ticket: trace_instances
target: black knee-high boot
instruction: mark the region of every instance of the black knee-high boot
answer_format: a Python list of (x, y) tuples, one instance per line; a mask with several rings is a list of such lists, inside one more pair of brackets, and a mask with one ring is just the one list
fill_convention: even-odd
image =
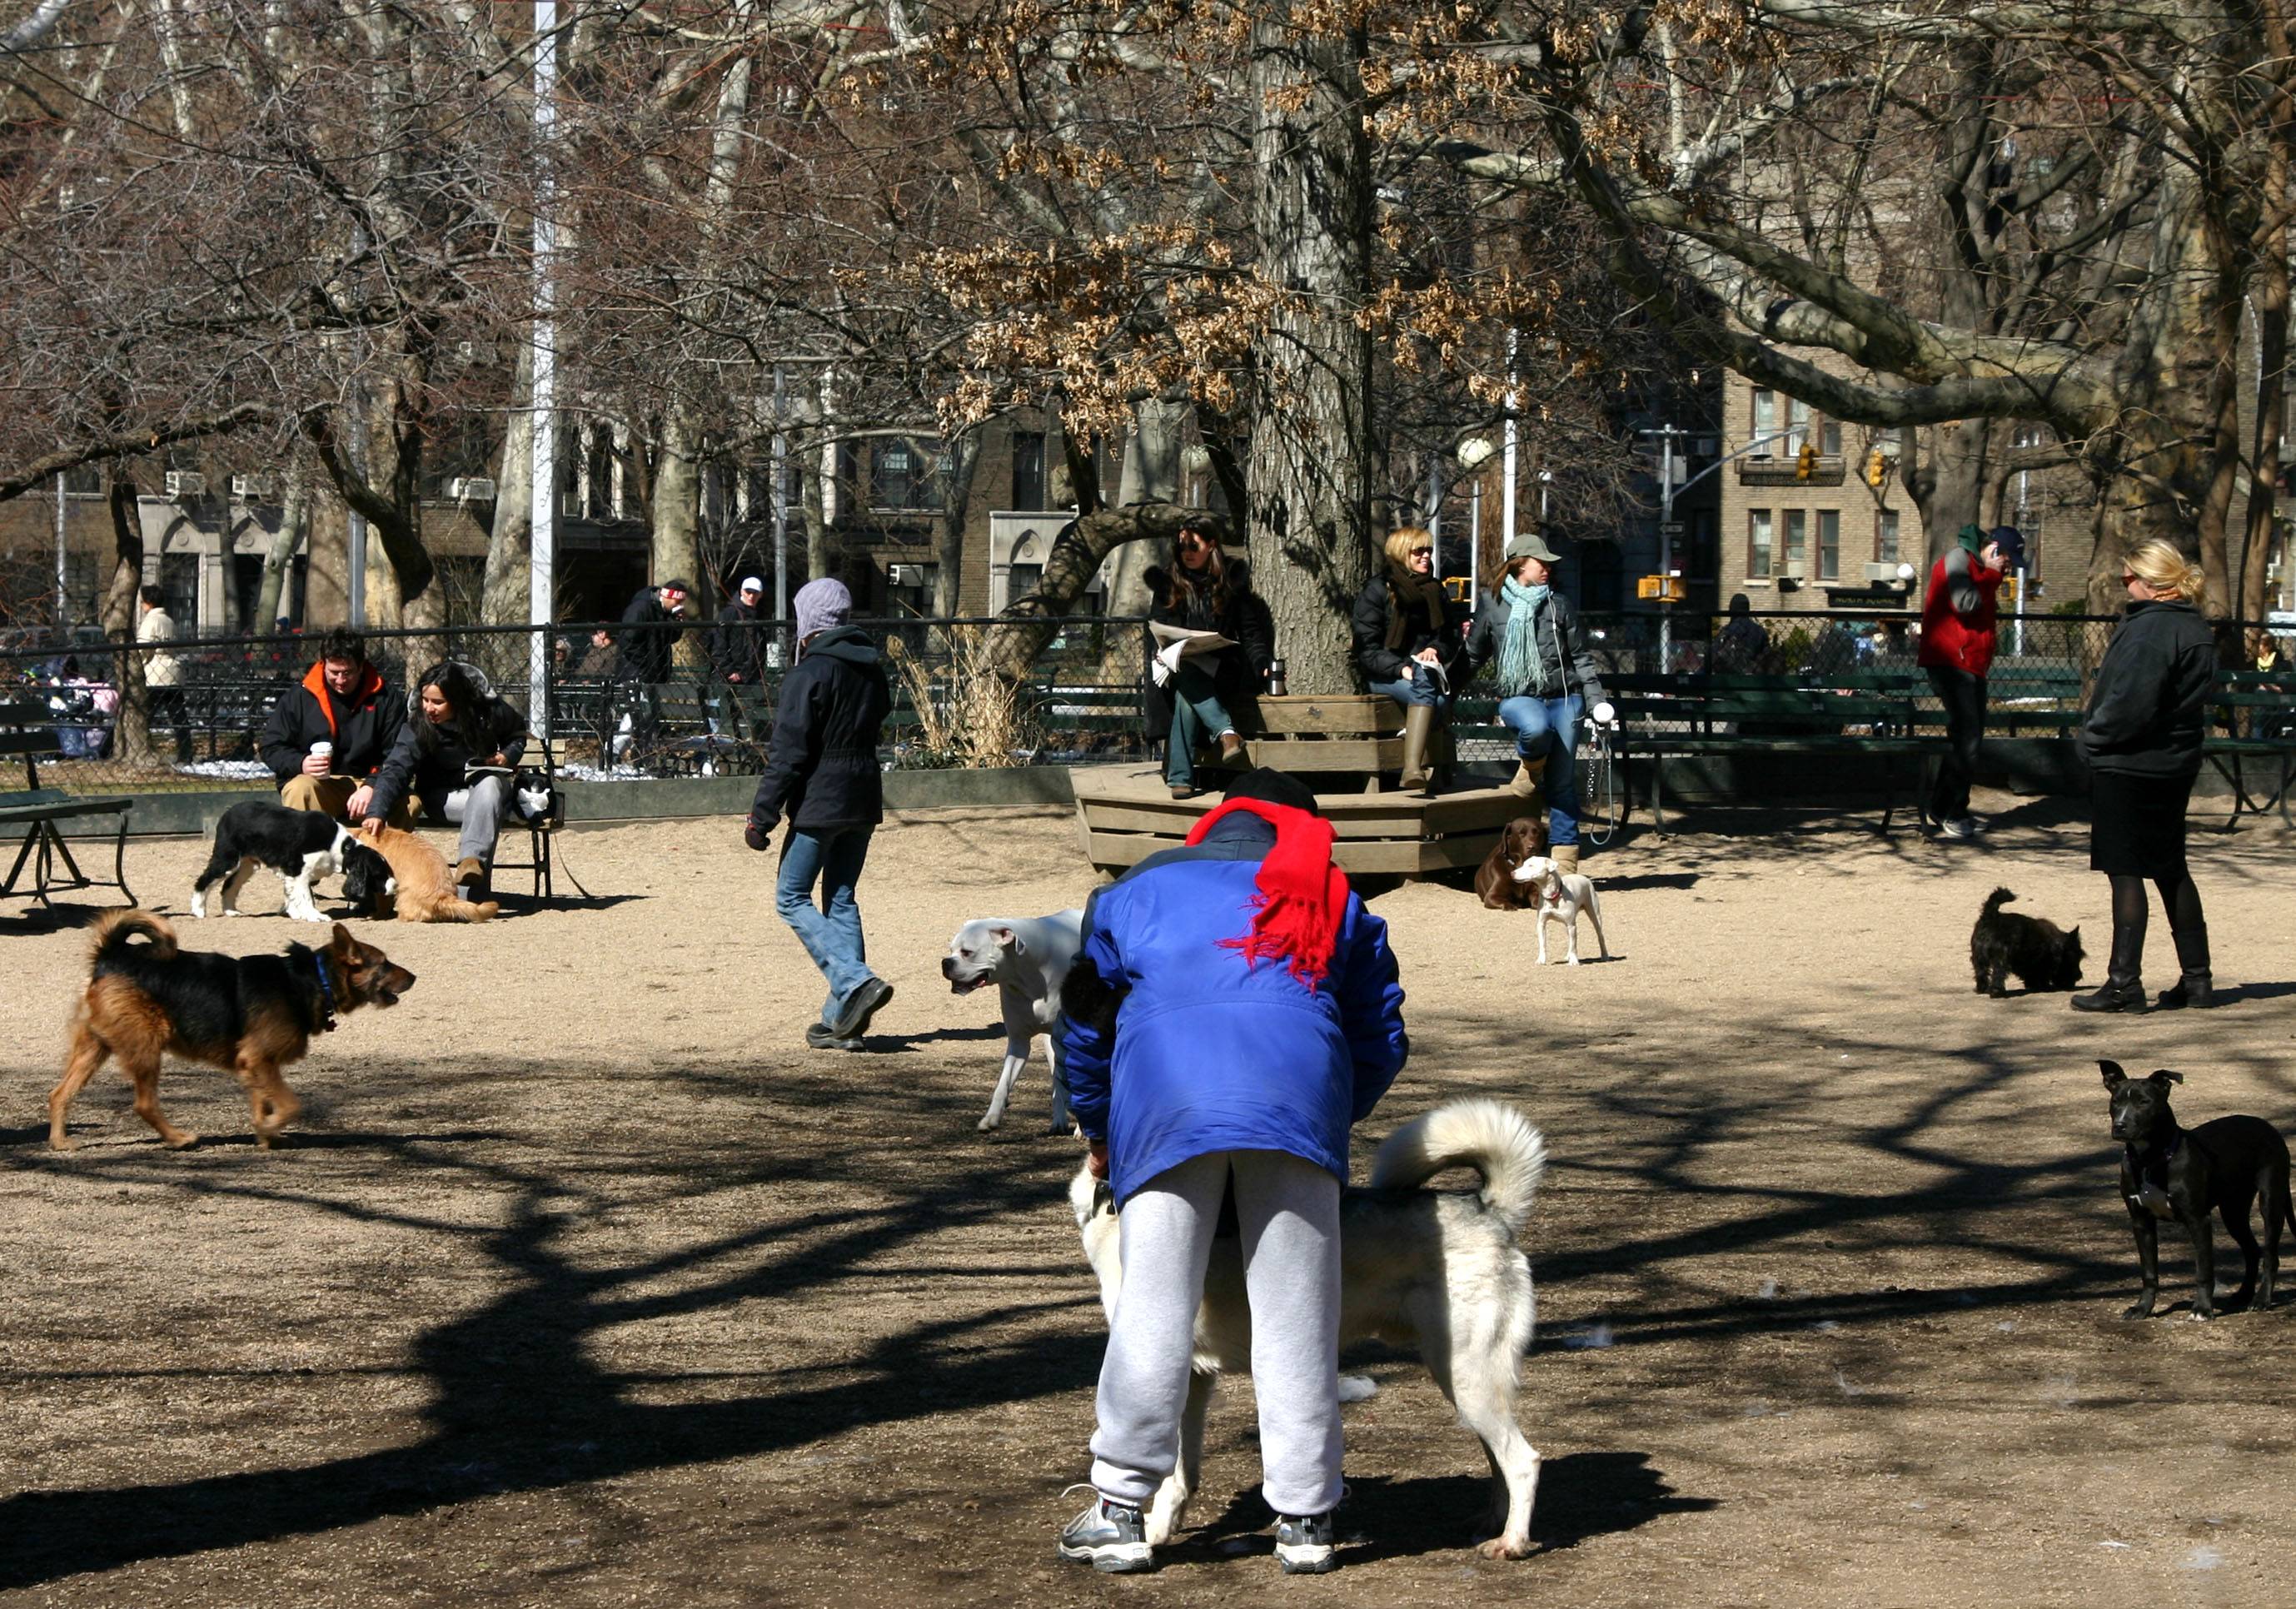
[(2087, 995), (2075, 995), (2070, 1002), (2073, 1009), (2086, 1012), (2147, 1013), (2152, 1008), (2141, 982), (2141, 962), (2147, 925), (2146, 894), (2142, 878), (2112, 876), (2113, 933), (2107, 980), (2102, 988)]
[(2164, 907), (2170, 921), (2181, 975), (2178, 983), (2159, 995), (2155, 1004), (2161, 1009), (2206, 1008), (2212, 1005), (2212, 980), (2208, 934), (2197, 888), (2188, 873), (2176, 882), (2159, 883)]

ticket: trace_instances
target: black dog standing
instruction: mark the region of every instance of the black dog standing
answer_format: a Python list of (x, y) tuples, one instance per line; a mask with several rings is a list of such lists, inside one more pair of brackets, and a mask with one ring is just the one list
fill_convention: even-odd
[[(2245, 1274), (2232, 1304), (2266, 1309), (2273, 1304), (2281, 1232), (2284, 1226), (2296, 1232), (2290, 1190), (2291, 1153), (2271, 1124), (2252, 1116), (2219, 1117), (2189, 1130), (2179, 1127), (2169, 1105), (2169, 1086), (2183, 1081), (2180, 1073), (2161, 1069), (2142, 1080), (2128, 1079), (2118, 1063), (2102, 1059), (2098, 1064), (2110, 1096), (2112, 1133), (2123, 1145), (2120, 1192), (2128, 1211), (2140, 1260), (2142, 1294), (2124, 1317), (2139, 1319), (2152, 1315), (2158, 1293), (2157, 1219), (2172, 1219), (2184, 1226), (2193, 1241), (2196, 1264), (2195, 1318), (2215, 1317), (2213, 1252), (2210, 1213), (2217, 1212), (2245, 1256)], [(2265, 1238), (2261, 1250), (2247, 1222), (2251, 1205), (2260, 1194), (2265, 1206)]]

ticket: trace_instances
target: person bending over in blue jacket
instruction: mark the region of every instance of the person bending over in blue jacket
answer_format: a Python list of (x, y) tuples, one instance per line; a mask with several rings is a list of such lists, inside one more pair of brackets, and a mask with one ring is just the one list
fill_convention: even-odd
[(1370, 1113), (1409, 1053), (1397, 968), (1382, 919), (1367, 911), (1332, 859), (1332, 829), (1297, 780), (1263, 768), (1239, 778), (1179, 848), (1153, 855), (1093, 897), (1062, 999), (1071, 1109), (1119, 1204), (1123, 1276), (1100, 1378), (1091, 1480), (1098, 1498), (1061, 1532), (1060, 1555), (1113, 1573), (1152, 1567), (1142, 1509), (1174, 1467), (1192, 1359), (1193, 1323), (1224, 1198), (1233, 1193), (1245, 1267), (1266, 1498), (1278, 1516), (1276, 1556), (1286, 1572), (1328, 1571), (1333, 1564), (1332, 1513), (1342, 1490), (1336, 1348), (1341, 1301), (1340, 1193), (1348, 1171), (1349, 1127)]

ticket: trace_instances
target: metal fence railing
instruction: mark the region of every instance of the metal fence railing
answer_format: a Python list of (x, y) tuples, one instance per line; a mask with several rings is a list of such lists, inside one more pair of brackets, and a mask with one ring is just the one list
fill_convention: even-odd
[[(0, 644), (0, 702), (41, 705), (62, 752), (42, 783), (82, 791), (167, 791), (269, 783), (258, 745), (273, 702), (307, 674), (320, 645), (316, 636), (179, 639), (163, 650), (176, 666), (171, 685), (148, 685), (151, 649), (81, 634), (70, 640)], [(768, 620), (726, 630), (709, 622), (647, 628), (612, 622), (559, 623), (549, 628), (541, 697), (557, 762), (575, 776), (674, 776), (751, 772), (760, 768), (787, 654), (786, 628)], [(1136, 699), (1142, 621), (1128, 617), (1080, 617), (1054, 621), (1054, 635), (1029, 667), (1011, 763), (1130, 758), (1146, 751)], [(885, 731), (887, 765), (933, 763), (927, 735), (945, 726), (988, 620), (857, 620), (912, 671), (895, 675), (896, 710)], [(442, 659), (478, 668), (493, 691), (532, 715), (535, 628), (509, 625), (362, 632), (367, 656), (399, 690)]]
[[(211, 638), (168, 644), (178, 672), (174, 686), (149, 687), (132, 659), (148, 653), (83, 628), (66, 640), (0, 641), (0, 702), (42, 704), (63, 757), (42, 780), (81, 791), (192, 789), (269, 781), (257, 743), (273, 701), (306, 674), (318, 644), (312, 636)], [(606, 621), (550, 626), (542, 695), (559, 762), (578, 775), (660, 776), (753, 771), (761, 764), (787, 651), (786, 628), (767, 620), (726, 634), (707, 621), (646, 630)], [(1805, 678), (1915, 669), (1914, 623), (1904, 616), (1841, 612), (1725, 615), (1681, 611), (1582, 617), (1595, 659), (1609, 674), (1717, 671)], [(1151, 752), (1164, 735), (1144, 731), (1138, 704), (1143, 622), (1128, 616), (1064, 619), (1031, 668), (1010, 743), (1012, 763), (1129, 759)], [(947, 763), (946, 728), (968, 718), (972, 647), (991, 620), (859, 621), (907, 663), (882, 753), (888, 766)], [(2051, 615), (2004, 619), (1988, 688), (1994, 711), (2077, 710), (2118, 618)], [(525, 625), (365, 632), (367, 654), (399, 688), (441, 658), (464, 661), (520, 709), (530, 708), (534, 628)], [(1505, 760), (1506, 743), (1463, 740), (1462, 759)], [(1917, 715), (1942, 723), (1924, 683), (1913, 677)], [(1496, 695), (1489, 669), (1464, 695)], [(2287, 660), (2295, 647), (2284, 623), (2273, 623)], [(741, 665), (743, 680), (728, 681), (727, 665)]]

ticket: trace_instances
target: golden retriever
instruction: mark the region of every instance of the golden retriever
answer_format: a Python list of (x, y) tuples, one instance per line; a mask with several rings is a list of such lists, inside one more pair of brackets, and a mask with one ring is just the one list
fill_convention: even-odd
[(492, 900), (473, 903), (455, 897), (448, 865), (443, 855), (414, 833), (370, 823), (360, 829), (360, 838), (378, 851), (390, 866), (398, 920), (414, 922), (483, 922), (498, 915), (499, 904)]

